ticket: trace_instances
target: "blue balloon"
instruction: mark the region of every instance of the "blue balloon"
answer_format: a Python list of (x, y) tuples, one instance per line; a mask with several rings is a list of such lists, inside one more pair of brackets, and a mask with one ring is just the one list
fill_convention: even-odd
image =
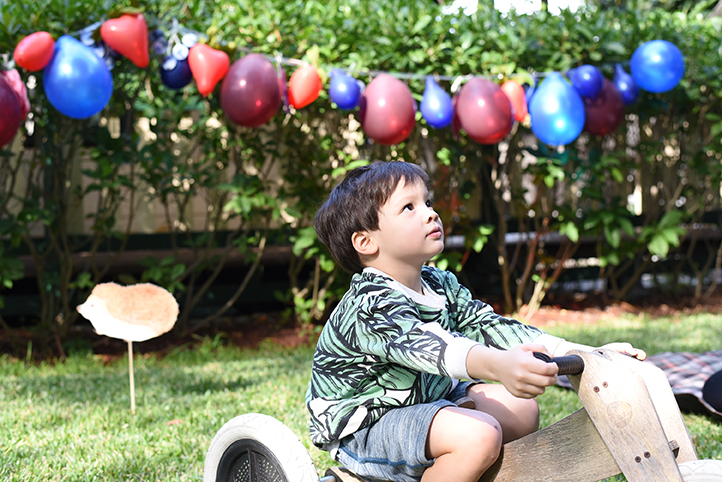
[(362, 89), (360, 85), (355, 78), (338, 69), (333, 69), (331, 73), (331, 79), (329, 89), (329, 98), (341, 109), (354, 109), (359, 103), (361, 97)]
[(550, 145), (565, 145), (575, 140), (581, 134), (585, 121), (585, 115), (584, 104), (581, 97), (574, 87), (567, 82), (559, 72), (551, 72), (546, 78), (536, 89), (529, 108), (532, 130), (539, 140)]
[(594, 100), (601, 90), (602, 90), (604, 78), (601, 72), (597, 67), (590, 65), (583, 65), (568, 72), (568, 76), (573, 86), (579, 93), (582, 97), (586, 97)]
[(420, 106), (420, 109), (423, 117), (430, 126), (437, 129), (448, 126), (452, 122), (454, 115), (454, 110), (452, 101), (450, 95), (440, 87), (432, 76), (426, 77), (425, 89)]
[(625, 105), (630, 105), (637, 101), (639, 93), (639, 89), (633, 77), (625, 71), (621, 64), (617, 63), (614, 68), (614, 75), (612, 83), (622, 95), (623, 100)]
[(630, 64), (631, 74), (639, 87), (653, 93), (664, 93), (675, 87), (684, 76), (685, 68), (684, 60), (681, 51), (673, 44), (664, 40), (653, 40), (643, 44), (634, 51)]
[(172, 56), (166, 56), (161, 67), (161, 79), (164, 85), (175, 90), (183, 88), (190, 83), (193, 77), (189, 64), (188, 59), (178, 60)]
[(91, 48), (72, 37), (63, 35), (56, 41), (52, 58), (43, 70), (43, 80), (44, 90), (50, 103), (62, 114), (75, 119), (83, 119), (91, 117), (103, 110), (110, 100), (113, 89), (113, 79), (104, 60), (98, 57)]

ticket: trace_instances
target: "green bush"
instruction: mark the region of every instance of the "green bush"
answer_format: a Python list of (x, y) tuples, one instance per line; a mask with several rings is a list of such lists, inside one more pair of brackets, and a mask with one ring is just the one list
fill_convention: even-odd
[[(18, 278), (18, 255), (26, 252), (35, 264), (42, 309), (37, 315), (42, 332), (62, 341), (77, 317), (72, 305), (95, 284), (109, 278), (109, 268), (125, 253), (137, 211), (154, 201), (164, 213), (171, 244), (167, 257), (147, 264), (142, 279), (163, 284), (177, 294), (182, 306), (179, 329), (193, 331), (232, 305), (257, 271), (266, 243), (290, 246), (290, 293), (279, 295), (304, 322), (322, 319), (345, 286), (309, 228), (316, 206), (347, 169), (362, 161), (402, 159), (422, 164), (435, 178), (434, 194), (449, 234), (465, 235), (464, 245), (434, 262), (465, 273), (471, 253), (484, 249), (494, 264), (483, 268), (496, 272), (509, 310), (526, 303), (536, 307), (582, 246), (594, 245), (598, 271), (612, 297), (624, 299), (643, 274), (663, 274), (677, 283), (684, 272), (694, 274), (698, 297), (717, 286), (710, 274), (720, 263), (718, 220), (709, 218), (719, 207), (722, 149), (720, 20), (704, 15), (713, 2), (702, 2), (691, 11), (670, 11), (638, 1), (619, 8), (602, 1), (577, 12), (502, 15), (483, 1), (475, 13), (445, 12), (435, 2), (416, 0), (382, 2), (247, 0), (224, 2), (148, 0), (113, 4), (96, 0), (36, 1), (11, 0), (0, 5), (0, 52), (10, 53), (24, 36), (43, 29), (56, 37), (71, 34), (129, 8), (143, 11), (150, 29), (169, 29), (175, 20), (236, 60), (250, 51), (276, 57), (317, 62), (326, 74), (334, 67), (351, 69), (366, 83), (376, 71), (413, 73), (408, 83), (417, 101), (422, 98), (424, 75), (437, 74), (448, 92), (453, 78), (470, 75), (527, 80), (534, 74), (568, 69), (585, 63), (596, 65), (611, 79), (614, 63), (626, 64), (640, 43), (661, 37), (677, 45), (685, 55), (686, 75), (678, 87), (665, 94), (643, 94), (627, 110), (626, 127), (602, 139), (585, 134), (561, 151), (538, 143), (527, 126), (518, 124), (501, 145), (483, 146), (449, 129), (433, 130), (417, 114), (417, 127), (405, 143), (385, 147), (365, 140), (354, 114), (334, 108), (324, 90), (316, 102), (300, 110), (281, 111), (265, 126), (249, 130), (232, 124), (222, 114), (218, 90), (203, 98), (193, 85), (175, 92), (162, 85), (159, 73), (161, 58), (153, 55), (148, 69), (139, 69), (125, 58), (115, 61), (113, 98), (102, 114), (81, 122), (63, 116), (47, 103), (40, 74), (20, 71), (30, 88), (31, 122), (21, 127), (25, 142), (6, 147), (0, 162), (1, 283), (7, 291)], [(244, 259), (248, 273), (219, 311), (194, 325), (189, 317), (234, 252)], [(198, 198), (207, 206), (202, 222), (192, 220), (188, 211)], [(508, 247), (505, 235), (513, 231), (531, 234)], [(558, 251), (551, 249), (545, 235), (564, 234)], [(96, 199), (82, 221), (74, 218), (87, 199)], [(702, 239), (695, 225), (708, 226), (718, 238)], [(630, 210), (629, 195), (638, 195), (637, 212)], [(695, 256), (693, 248), (704, 245), (705, 259)], [(111, 252), (109, 260), (99, 263), (99, 252)], [(89, 253), (81, 264), (74, 254)], [(302, 268), (315, 264), (308, 277)]]

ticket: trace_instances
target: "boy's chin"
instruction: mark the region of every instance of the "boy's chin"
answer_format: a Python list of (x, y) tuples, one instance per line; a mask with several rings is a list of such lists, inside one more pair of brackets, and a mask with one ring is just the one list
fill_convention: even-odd
[(427, 262), (435, 261), (439, 261), (436, 258), (443, 252), (443, 248), (437, 251), (434, 255), (429, 258)]

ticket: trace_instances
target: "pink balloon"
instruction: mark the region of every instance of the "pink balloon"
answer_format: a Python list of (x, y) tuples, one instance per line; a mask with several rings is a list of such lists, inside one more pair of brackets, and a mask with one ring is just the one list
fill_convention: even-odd
[(223, 79), (221, 90), (221, 107), (228, 118), (235, 123), (247, 127), (256, 127), (266, 123), (273, 117), (280, 108), (281, 100), (277, 71), (268, 59), (260, 54), (251, 53), (233, 63)]
[(15, 136), (19, 128), (22, 121), (20, 103), (16, 93), (4, 77), (0, 76), (0, 147), (4, 146), (10, 142)]
[(616, 130), (624, 119), (625, 104), (622, 95), (612, 82), (604, 78), (602, 89), (594, 99), (583, 97), (585, 113), (585, 119), (584, 130), (595, 135), (606, 135)]
[(457, 125), (466, 132), (469, 137), (482, 144), (496, 144), (505, 138), (511, 130), (513, 122), (512, 109), (509, 99), (499, 86), (489, 80), (478, 78), (473, 78), (465, 84), (455, 98), (455, 117), (458, 118)]
[(366, 136), (383, 145), (390, 145), (397, 144), (408, 138), (415, 126), (416, 105), (407, 84), (388, 74), (381, 74), (372, 81), (366, 88), (360, 101), (359, 119)]
[(514, 117), (518, 122), (522, 122), (528, 114), (526, 96), (523, 87), (517, 82), (513, 80), (508, 80), (501, 85), (501, 89), (508, 97), (512, 105)]
[(308, 64), (299, 68), (292, 74), (288, 86), (289, 103), (297, 109), (303, 108), (317, 99), (322, 88), (322, 82), (318, 72), (315, 66)]

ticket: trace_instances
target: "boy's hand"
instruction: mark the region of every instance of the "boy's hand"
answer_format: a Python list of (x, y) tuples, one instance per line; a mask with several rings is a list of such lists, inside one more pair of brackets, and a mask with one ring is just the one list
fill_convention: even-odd
[(548, 353), (544, 346), (539, 344), (524, 344), (509, 350), (499, 352), (499, 360), (494, 369), (498, 379), (511, 394), (519, 398), (533, 398), (544, 393), (546, 387), (556, 384), (558, 368), (556, 364), (544, 362), (533, 356), (534, 351)]
[(623, 354), (627, 354), (640, 360), (645, 360), (647, 356), (646, 352), (640, 349), (634, 348), (630, 343), (622, 342), (615, 342), (613, 343), (609, 343), (602, 346), (600, 348), (613, 350)]

